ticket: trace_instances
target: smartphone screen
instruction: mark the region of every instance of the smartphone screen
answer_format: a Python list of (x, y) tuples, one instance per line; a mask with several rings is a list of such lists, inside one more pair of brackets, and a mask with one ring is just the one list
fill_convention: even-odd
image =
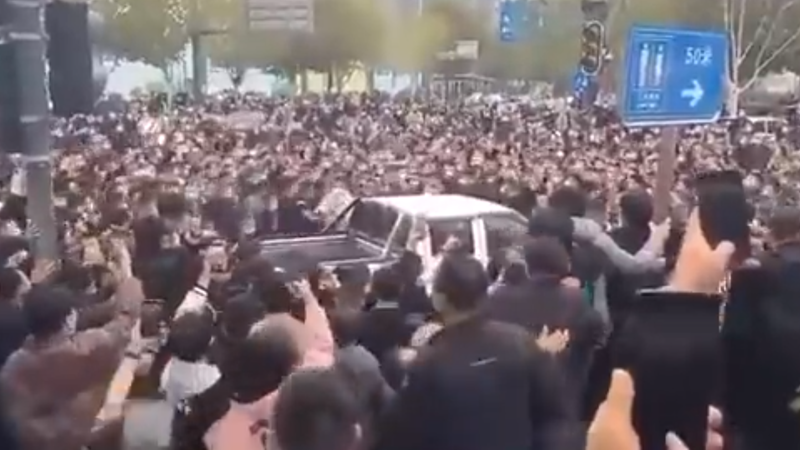
[(739, 262), (744, 261), (751, 254), (749, 224), (751, 213), (747, 203), (741, 175), (736, 171), (712, 171), (698, 175), (695, 181), (695, 187), (701, 228), (708, 243), (713, 249), (722, 241), (731, 241), (736, 247), (734, 261)]

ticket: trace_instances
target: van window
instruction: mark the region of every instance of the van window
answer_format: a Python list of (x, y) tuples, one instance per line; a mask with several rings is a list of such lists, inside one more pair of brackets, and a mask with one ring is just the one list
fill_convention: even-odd
[(439, 220), (431, 220), (427, 221), (430, 232), (431, 250), (433, 256), (441, 253), (442, 248), (450, 236), (457, 237), (462, 243), (466, 245), (468, 252), (474, 254), (474, 242), (471, 224), (471, 219), (467, 218), (463, 219)]
[(499, 251), (518, 244), (522, 241), (527, 233), (527, 225), (522, 218), (515, 214), (511, 213), (501, 213), (482, 216), (484, 221), (487, 245), (487, 250), (489, 255), (495, 255)]
[(388, 208), (375, 202), (365, 201), (361, 201), (356, 204), (350, 216), (349, 224), (348, 228), (363, 237), (379, 245), (385, 245), (398, 218), (398, 213), (394, 209)]
[(757, 133), (774, 134), (781, 125), (780, 121), (776, 119), (772, 118), (752, 118), (747, 121), (753, 133)]

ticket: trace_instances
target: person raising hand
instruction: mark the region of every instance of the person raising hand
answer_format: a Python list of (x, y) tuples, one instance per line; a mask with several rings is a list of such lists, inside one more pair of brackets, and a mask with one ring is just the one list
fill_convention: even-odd
[[(601, 405), (590, 427), (586, 450), (641, 450), (640, 442), (632, 423), (632, 413), (635, 396), (635, 389), (633, 379), (627, 371), (621, 370), (614, 370), (612, 380), (606, 399)], [(723, 440), (721, 432), (722, 422), (722, 414), (715, 407), (709, 407), (708, 412), (708, 430), (706, 435), (705, 450), (723, 450)], [(674, 433), (670, 432), (665, 437), (665, 443), (667, 450), (689, 450), (688, 446)]]
[[(709, 406), (714, 399), (722, 371), (722, 343), (719, 331), (719, 311), (723, 300), (719, 292), (719, 285), (728, 275), (734, 244), (724, 241), (713, 247), (704, 236), (699, 213), (696, 209), (691, 213), (674, 271), (669, 277), (667, 285), (659, 289), (640, 292), (629, 319), (620, 330), (614, 344), (615, 366), (626, 370), (614, 372), (606, 401), (599, 409), (589, 435), (590, 450), (661, 450), (700, 449), (717, 442), (717, 438), (709, 440)], [(718, 413), (711, 415), (716, 425)]]

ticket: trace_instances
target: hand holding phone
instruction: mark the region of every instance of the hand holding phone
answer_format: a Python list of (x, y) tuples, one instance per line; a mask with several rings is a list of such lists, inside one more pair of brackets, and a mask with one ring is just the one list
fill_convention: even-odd
[(222, 243), (214, 242), (207, 248), (205, 256), (206, 261), (212, 273), (225, 273), (228, 269), (228, 256), (226, 246)]
[(704, 172), (695, 178), (695, 190), (699, 213), (700, 225), (704, 236), (711, 248), (715, 248), (723, 241), (729, 241), (737, 247), (732, 261), (739, 263), (751, 255), (749, 223), (751, 212), (747, 202), (741, 173), (731, 170)]

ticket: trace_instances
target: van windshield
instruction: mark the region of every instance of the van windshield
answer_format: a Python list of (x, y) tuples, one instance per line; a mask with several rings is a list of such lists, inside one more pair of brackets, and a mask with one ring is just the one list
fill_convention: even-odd
[(392, 231), (398, 218), (398, 213), (393, 209), (384, 206), (378, 203), (367, 200), (356, 200), (351, 207), (351, 211), (343, 215), (333, 227), (340, 231), (346, 231), (357, 234), (360, 237), (370, 241), (379, 246), (384, 247), (389, 239)]

